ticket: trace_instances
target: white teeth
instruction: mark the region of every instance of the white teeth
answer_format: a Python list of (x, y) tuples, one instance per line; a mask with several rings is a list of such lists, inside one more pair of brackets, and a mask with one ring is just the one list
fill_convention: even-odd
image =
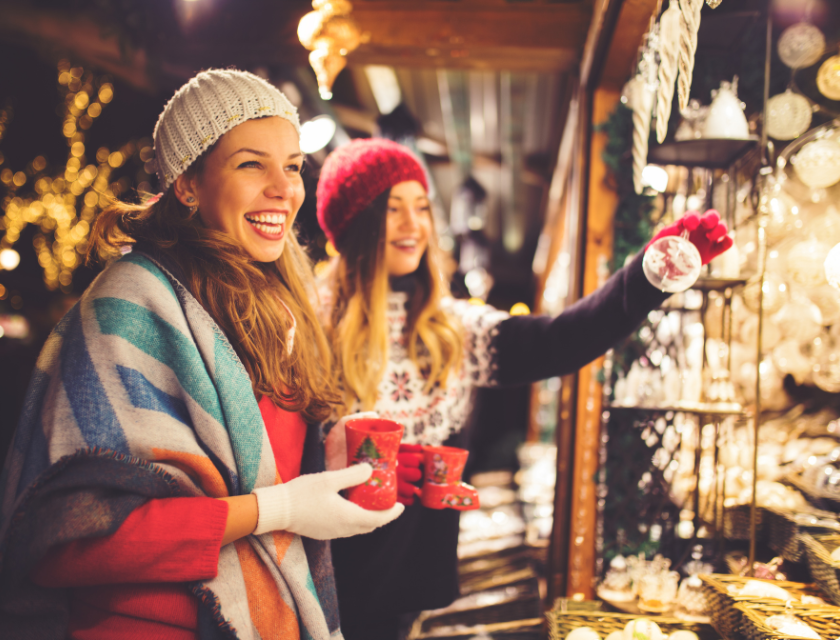
[(253, 226), (264, 233), (275, 235), (281, 235), (283, 231), (283, 228), (276, 225), (269, 225), (258, 223), (252, 223)]
[(283, 224), (286, 220), (286, 214), (278, 213), (260, 213), (258, 214), (250, 214), (246, 215), (246, 219), (253, 223)]
[(417, 245), (417, 241), (413, 239), (407, 239), (405, 240), (400, 240), (395, 242), (394, 244), (399, 247), (407, 247), (405, 248), (414, 247)]

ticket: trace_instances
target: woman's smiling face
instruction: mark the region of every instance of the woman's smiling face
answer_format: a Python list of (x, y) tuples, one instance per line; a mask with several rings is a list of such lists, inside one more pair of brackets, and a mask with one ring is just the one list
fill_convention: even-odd
[(406, 275), (417, 270), (428, 245), (432, 232), (431, 206), (425, 189), (417, 180), (398, 183), (390, 189), (386, 215), (386, 234), (385, 265), (389, 275), (395, 277)]
[(198, 206), (200, 219), (205, 226), (230, 235), (255, 262), (274, 262), (282, 255), (287, 236), (305, 196), (301, 172), (303, 159), (297, 132), (291, 123), (279, 116), (245, 121), (221, 137), (207, 157), (200, 176), (179, 176), (175, 183), (176, 197), (187, 206)]

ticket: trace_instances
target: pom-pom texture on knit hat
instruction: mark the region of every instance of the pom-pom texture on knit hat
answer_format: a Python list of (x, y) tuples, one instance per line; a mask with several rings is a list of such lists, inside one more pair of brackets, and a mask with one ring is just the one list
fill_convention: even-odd
[(226, 69), (214, 69), (199, 73), (177, 91), (164, 108), (154, 129), (154, 144), (158, 177), (164, 191), (203, 153), (223, 135), (241, 123), (254, 118), (278, 116), (290, 122), (300, 135), (300, 126), (297, 110), (278, 89), (265, 80), (249, 72)]
[(317, 215), (319, 223), (330, 241), (336, 246), (340, 245), (342, 235), (347, 229), (354, 218), (380, 195), (395, 185), (406, 181), (417, 180), (428, 192), (428, 184), (426, 174), (418, 159), (406, 148), (390, 140), (374, 138), (356, 140), (332, 152), (327, 158), (322, 168), (317, 189)]

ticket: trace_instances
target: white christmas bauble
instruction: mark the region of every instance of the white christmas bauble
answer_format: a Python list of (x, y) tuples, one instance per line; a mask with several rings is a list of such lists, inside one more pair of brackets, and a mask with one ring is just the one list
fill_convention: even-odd
[(600, 635), (593, 629), (589, 627), (580, 627), (573, 630), (567, 635), (565, 640), (601, 640)]
[(836, 55), (827, 59), (821, 66), (818, 72), (816, 81), (819, 91), (826, 97), (832, 100), (840, 100), (840, 55)]
[(785, 338), (804, 344), (813, 340), (820, 334), (822, 326), (822, 318), (818, 307), (805, 298), (795, 297), (785, 304), (773, 318), (781, 333)]
[(663, 640), (663, 634), (660, 628), (656, 623), (649, 619), (643, 618), (639, 618), (631, 621), (625, 626), (623, 634), (625, 640)]
[(785, 30), (781, 35), (778, 44), (778, 53), (783, 63), (792, 69), (804, 68), (815, 64), (821, 57), (825, 49), (825, 37), (818, 28), (806, 22), (802, 22), (793, 25)]
[(840, 146), (832, 140), (820, 139), (807, 144), (793, 157), (792, 162), (797, 176), (808, 186), (814, 188), (824, 188), (829, 187), (840, 181)]
[(826, 257), (824, 265), (826, 278), (829, 284), (834, 287), (840, 290), (840, 244), (836, 244), (829, 252)]
[[(822, 316), (824, 326), (835, 325), (840, 319), (840, 291), (827, 284), (808, 290), (807, 295), (810, 300), (820, 309)], [(838, 270), (838, 277), (840, 277), (840, 264), (836, 267)], [(826, 266), (826, 276), (829, 272)], [(828, 264), (828, 258), (826, 258), (826, 265)], [(836, 257), (840, 258), (840, 254)]]
[(767, 132), (769, 136), (778, 140), (790, 140), (799, 136), (809, 128), (812, 117), (812, 110), (809, 102), (805, 97), (788, 89), (788, 90), (769, 99), (767, 103)]
[(643, 270), (649, 282), (655, 287), (663, 291), (672, 293), (684, 291), (693, 286), (700, 274), (702, 266), (702, 260), (698, 250), (689, 240), (680, 236), (665, 236), (652, 243), (646, 250), (643, 262)]
[(815, 287), (825, 283), (824, 263), (831, 248), (829, 245), (812, 238), (794, 245), (788, 254), (786, 262), (788, 279), (795, 283), (807, 287)]
[[(761, 305), (765, 313), (771, 314), (780, 309), (784, 304), (786, 300), (787, 290), (787, 285), (779, 276), (773, 273), (766, 273), (761, 290), (763, 294), (762, 303)], [(745, 306), (754, 313), (757, 313), (759, 309), (759, 293), (758, 278), (752, 278), (747, 284), (744, 289), (743, 295)]]

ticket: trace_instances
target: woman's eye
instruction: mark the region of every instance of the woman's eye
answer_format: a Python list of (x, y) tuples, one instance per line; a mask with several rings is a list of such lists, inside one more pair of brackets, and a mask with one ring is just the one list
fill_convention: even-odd
[(239, 165), (239, 168), (259, 168), (261, 164), (257, 161), (246, 161)]
[(292, 164), (287, 167), (287, 171), (288, 170), (294, 173), (302, 173), (303, 169), (303, 166), (299, 164)]

